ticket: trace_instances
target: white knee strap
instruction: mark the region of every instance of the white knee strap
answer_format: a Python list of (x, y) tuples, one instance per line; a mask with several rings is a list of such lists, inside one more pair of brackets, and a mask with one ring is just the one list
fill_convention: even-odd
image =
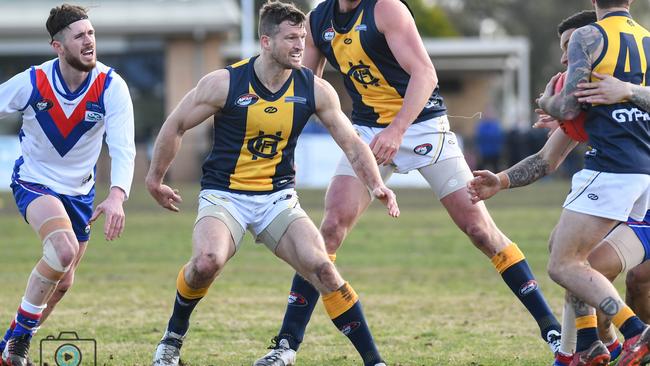
[(70, 269), (71, 265), (63, 266), (58, 256), (55, 248), (51, 239), (54, 234), (61, 233), (69, 233), (74, 235), (71, 222), (68, 217), (52, 217), (45, 221), (38, 230), (43, 242), (43, 261), (55, 271), (63, 273), (67, 272)]

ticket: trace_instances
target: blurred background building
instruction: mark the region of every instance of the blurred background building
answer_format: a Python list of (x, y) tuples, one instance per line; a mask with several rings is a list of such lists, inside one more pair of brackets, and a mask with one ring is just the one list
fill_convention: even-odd
[[(591, 1), (583, 0), (568, 3), (557, 0), (534, 2), (523, 0), (408, 0), (428, 52), (437, 70), (442, 94), (447, 102), (452, 128), (462, 139), (468, 160), (472, 166), (480, 160), (475, 137), (476, 125), (488, 110), (490, 119), (498, 122), (504, 134), (504, 147), (497, 162), (503, 166), (535, 151), (545, 140), (545, 131), (532, 131), (534, 98), (543, 88), (547, 79), (561, 68), (556, 26), (559, 21), (578, 10), (591, 8)], [(81, 0), (71, 2), (89, 7), (91, 20), (96, 28), (98, 59), (116, 69), (128, 83), (134, 101), (138, 150), (135, 181), (142, 182), (148, 166), (152, 142), (165, 117), (184, 95), (207, 73), (256, 52), (256, 14), (263, 0)], [(62, 2), (47, 0), (1, 0), (0, 5), (0, 83), (30, 66), (54, 57), (44, 25), (50, 9)], [(339, 156), (338, 149), (321, 127), (315, 122), (309, 125), (300, 143), (297, 158), (299, 184), (303, 186), (322, 186), (327, 183)], [(211, 144), (211, 125), (207, 123), (187, 133), (182, 149), (170, 171), (169, 178), (178, 181), (196, 181), (200, 175), (200, 166)], [(0, 186), (8, 187), (10, 172), (17, 154), (16, 136), (20, 125), (19, 115), (0, 122)], [(328, 66), (324, 75), (338, 90), (345, 113), (350, 114), (351, 104), (339, 75)], [(416, 174), (392, 178), (397, 185), (423, 185)], [(99, 164), (98, 180), (107, 180), (107, 158), (105, 153)], [(308, 0), (297, 0), (297, 4), (306, 11), (315, 5)], [(648, 4), (642, 3), (640, 14), (647, 14)]]

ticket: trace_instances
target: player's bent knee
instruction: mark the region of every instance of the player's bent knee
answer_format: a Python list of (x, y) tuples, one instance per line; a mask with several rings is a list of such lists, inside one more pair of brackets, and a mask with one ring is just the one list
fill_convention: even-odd
[(476, 246), (482, 248), (492, 248), (493, 244), (490, 239), (490, 233), (487, 227), (483, 224), (474, 222), (471, 222), (461, 228)]
[(79, 249), (79, 246), (73, 231), (71, 221), (66, 217), (54, 217), (45, 221), (38, 230), (43, 244), (43, 260), (53, 271), (64, 273), (68, 271), (74, 262)]
[(334, 265), (329, 261), (321, 264), (317, 267), (316, 274), (319, 280), (325, 287), (331, 291), (335, 291), (342, 285), (342, 281)]
[(566, 270), (564, 266), (551, 258), (548, 264), (547, 271), (550, 278), (555, 282), (561, 285), (564, 283)]
[(650, 290), (650, 278), (648, 278), (642, 274), (636, 272), (634, 268), (631, 270), (629, 270), (626, 276), (626, 281), (625, 281), (628, 291), (637, 292), (645, 292)]
[(215, 276), (221, 271), (225, 264), (225, 260), (221, 259), (214, 253), (202, 253), (194, 258), (193, 257), (192, 264), (192, 271), (193, 277), (197, 277), (196, 280), (200, 282), (213, 278)]
[(346, 234), (354, 222), (356, 218), (354, 215), (346, 215), (338, 212), (336, 213), (330, 213), (326, 215), (320, 227), (320, 231), (323, 237), (329, 252), (331, 252), (330, 250), (336, 251), (340, 246), (345, 237)]

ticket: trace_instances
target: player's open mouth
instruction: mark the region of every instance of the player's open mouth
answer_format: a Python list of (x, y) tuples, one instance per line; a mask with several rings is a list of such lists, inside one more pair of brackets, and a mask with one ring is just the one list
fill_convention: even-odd
[(88, 57), (93, 57), (94, 53), (94, 49), (88, 49), (84, 51), (82, 51), (82, 55)]
[(290, 53), (290, 57), (295, 61), (296, 61), (300, 62), (302, 57), (302, 53)]

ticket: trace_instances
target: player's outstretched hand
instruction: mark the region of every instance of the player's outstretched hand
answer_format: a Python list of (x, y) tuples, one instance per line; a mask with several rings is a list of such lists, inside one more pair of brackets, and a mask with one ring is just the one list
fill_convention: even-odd
[(403, 134), (390, 125), (377, 134), (376, 134), (370, 143), (369, 146), (375, 156), (378, 165), (386, 165), (391, 163), (397, 152), (402, 142)]
[(392, 217), (399, 217), (400, 212), (394, 192), (385, 186), (380, 187), (376, 188), (372, 191), (373, 196), (378, 199), (386, 206), (388, 210), (388, 214)]
[(488, 199), (493, 196), (501, 190), (501, 183), (499, 177), (493, 172), (486, 170), (480, 170), (478, 171), (473, 171), (474, 178), (467, 183), (468, 190), (470, 195), (470, 199), (473, 204), (475, 204), (480, 201)]
[(633, 91), (630, 83), (624, 82), (610, 75), (606, 75), (592, 72), (592, 76), (600, 80), (596, 82), (586, 82), (580, 83), (576, 86), (581, 89), (574, 93), (580, 103), (613, 104), (621, 101), (631, 96)]
[(125, 222), (125, 214), (123, 208), (123, 203), (127, 195), (119, 187), (112, 187), (107, 198), (96, 207), (90, 219), (89, 225), (95, 222), (102, 213), (105, 215), (104, 234), (107, 241), (111, 241), (119, 237), (124, 230)]
[(167, 209), (174, 212), (179, 212), (179, 208), (175, 205), (183, 201), (177, 189), (173, 189), (165, 184), (147, 184), (147, 188), (152, 196), (158, 203), (158, 204)]

